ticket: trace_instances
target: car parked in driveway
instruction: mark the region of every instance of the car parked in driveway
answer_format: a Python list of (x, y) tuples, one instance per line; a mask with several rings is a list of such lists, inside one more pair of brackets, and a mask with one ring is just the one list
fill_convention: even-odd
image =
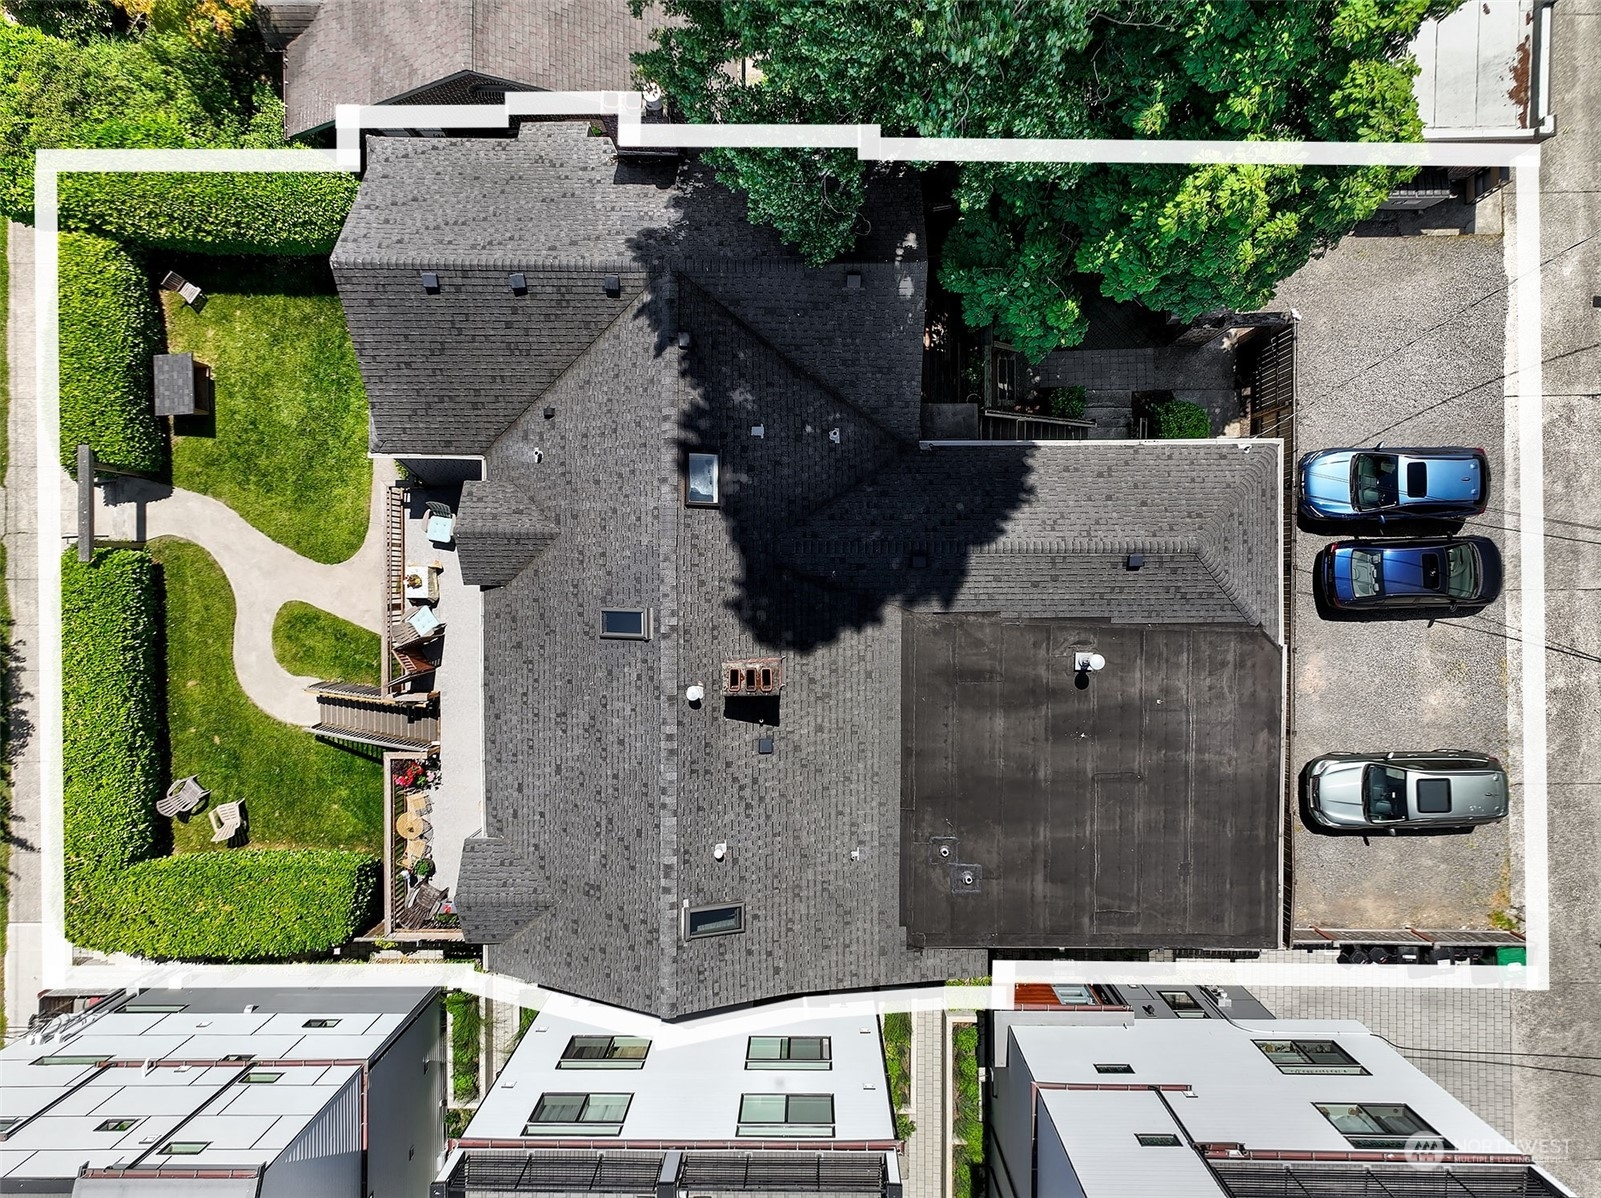
[(1498, 598), (1502, 582), (1502, 562), (1495, 543), (1484, 537), (1334, 542), (1319, 553), (1314, 565), (1314, 580), (1324, 600), (1334, 609), (1353, 613), (1371, 611), (1414, 612), (1422, 617), (1445, 610), (1479, 609)]
[(1373, 754), (1331, 753), (1312, 760), (1304, 770), (1306, 812), (1314, 824), (1330, 829), (1352, 831), (1441, 831), (1466, 829), (1504, 819), (1508, 809), (1508, 781), (1497, 757), (1455, 749), (1423, 752), (1392, 752)]
[(1490, 471), (1484, 450), (1455, 447), (1425, 448), (1385, 448), (1381, 445), (1372, 449), (1330, 448), (1303, 455), (1298, 476), (1298, 508), (1309, 519), (1339, 521), (1430, 519), (1460, 519), (1482, 513), (1489, 499)]

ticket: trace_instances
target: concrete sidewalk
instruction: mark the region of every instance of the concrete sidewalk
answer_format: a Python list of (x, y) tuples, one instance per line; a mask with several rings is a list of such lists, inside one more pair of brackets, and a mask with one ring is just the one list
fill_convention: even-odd
[(9, 746), (11, 801), (5, 992), (5, 1009), (8, 1032), (23, 1030), (37, 1009), (37, 994), (42, 986), (40, 749), (30, 733), (37, 725), (39, 670), (32, 650), (38, 639), (38, 571), (36, 467), (37, 462), (33, 230), (11, 223), (7, 232), (10, 269), (8, 336), (10, 388), (9, 453), (3, 500), (0, 504), (7, 557), (5, 576), (13, 619), (7, 681), (11, 738)]
[[(374, 459), (368, 533), (356, 555), (335, 566), (312, 562), (265, 536), (225, 504), (210, 497), (137, 478), (114, 477), (101, 484), (97, 492), (96, 539), (141, 543), (162, 536), (178, 537), (199, 544), (220, 564), (236, 598), (233, 652), (236, 674), (245, 693), (263, 711), (284, 722), (304, 726), (317, 722), (317, 701), (303, 689), (314, 679), (292, 675), (278, 663), (272, 647), (272, 629), (278, 609), (291, 599), (306, 602), (374, 632), (381, 632), (384, 543), (383, 496), (394, 472), (390, 459)], [(76, 484), (63, 474), (63, 511), (76, 510)]]
[(950, 1158), (949, 1117), (945, 1090), (948, 1071), (946, 1011), (918, 1011), (912, 1015), (911, 1067), (911, 1115), (917, 1129), (907, 1138), (904, 1178), (906, 1198), (943, 1198), (947, 1191), (946, 1180)]

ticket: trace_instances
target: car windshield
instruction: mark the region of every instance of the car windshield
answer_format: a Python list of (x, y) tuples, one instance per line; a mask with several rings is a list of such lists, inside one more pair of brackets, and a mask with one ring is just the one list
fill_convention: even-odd
[(1398, 460), (1395, 455), (1377, 454), (1357, 454), (1353, 460), (1352, 486), (1354, 505), (1358, 510), (1371, 510), (1395, 505), (1398, 501)]
[(1366, 817), (1375, 822), (1393, 822), (1406, 820), (1405, 796), (1406, 792), (1406, 775), (1404, 771), (1377, 765), (1370, 765), (1365, 769), (1364, 783)]
[(1379, 592), (1382, 584), (1381, 572), (1382, 555), (1378, 552), (1358, 548), (1350, 550), (1350, 577), (1353, 596), (1359, 598), (1376, 596)]
[(1449, 548), (1446, 555), (1448, 567), (1445, 592), (1452, 598), (1464, 599), (1473, 597), (1477, 592), (1479, 580), (1477, 555), (1470, 545), (1456, 545)]

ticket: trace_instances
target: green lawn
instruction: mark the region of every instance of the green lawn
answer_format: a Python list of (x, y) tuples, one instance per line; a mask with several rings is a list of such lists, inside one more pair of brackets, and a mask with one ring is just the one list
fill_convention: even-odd
[(328, 680), (379, 685), (381, 641), (378, 635), (314, 606), (297, 601), (289, 601), (280, 608), (274, 621), (273, 636), (274, 653), (279, 663), (292, 674)]
[(346, 560), (360, 548), (367, 529), (372, 470), (367, 453), (367, 409), (362, 383), (340, 303), (325, 261), (292, 259), (260, 264), (247, 260), (212, 258), (179, 268), (207, 291), (206, 304), (197, 312), (171, 293), (163, 293), (169, 351), (192, 353), (215, 372), (216, 418), (184, 426), (205, 435), (181, 435), (174, 438), (173, 484), (220, 499), (266, 535), (314, 561), (332, 563)]
[[(260, 848), (316, 847), (381, 853), (383, 777), (378, 749), (369, 756), (321, 742), (307, 732), (275, 720), (254, 705), (239, 686), (232, 664), (233, 593), (221, 569), (203, 549), (189, 542), (162, 537), (148, 547), (164, 573), (168, 716), (172, 777), (195, 775), (212, 793), (211, 804), (244, 799), (250, 845)], [(201, 811), (187, 821), (173, 821), (175, 852), (211, 850), (209, 824)]]

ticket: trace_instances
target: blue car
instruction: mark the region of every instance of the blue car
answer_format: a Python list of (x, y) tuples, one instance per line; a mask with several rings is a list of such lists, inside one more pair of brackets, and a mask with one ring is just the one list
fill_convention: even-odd
[(1502, 580), (1501, 558), (1494, 542), (1482, 537), (1334, 542), (1319, 554), (1313, 571), (1323, 597), (1332, 608), (1352, 611), (1383, 610), (1414, 610), (1425, 615), (1429, 609), (1481, 608), (1499, 597)]
[(1405, 519), (1458, 519), (1481, 514), (1489, 499), (1490, 471), (1483, 449), (1455, 448), (1385, 448), (1381, 445), (1372, 449), (1332, 448), (1308, 454), (1301, 459), (1298, 484), (1299, 510), (1306, 518), (1337, 521)]

